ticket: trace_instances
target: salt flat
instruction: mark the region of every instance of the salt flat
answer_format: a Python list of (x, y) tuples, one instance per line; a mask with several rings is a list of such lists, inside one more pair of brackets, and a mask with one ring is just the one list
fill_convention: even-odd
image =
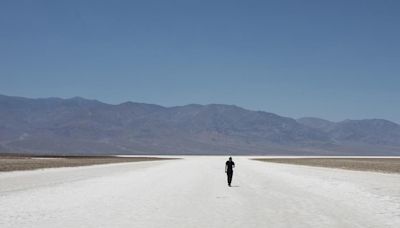
[(233, 157), (236, 164), (232, 188), (227, 187), (224, 169), (225, 157), (189, 156), (179, 160), (154, 161), (135, 163), (113, 164), (84, 167), (49, 169), (0, 173), (0, 228), (15, 227), (179, 227), (328, 227), (348, 228), (364, 227), (400, 227), (400, 175), (281, 164), (255, 161), (245, 157)]

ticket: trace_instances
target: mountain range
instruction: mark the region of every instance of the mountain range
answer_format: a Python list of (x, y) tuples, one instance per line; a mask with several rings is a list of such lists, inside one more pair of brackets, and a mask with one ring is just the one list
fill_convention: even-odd
[(195, 104), (173, 107), (166, 107), (150, 104), (127, 102), (115, 105), (77, 97), (69, 99), (53, 98), (45, 98), (35, 99), (0, 95), (0, 153), (12, 153), (66, 155), (133, 154), (176, 154), (233, 155), (400, 155), (400, 124), (381, 119), (349, 120), (335, 122), (311, 117), (296, 119), (281, 116), (268, 112), (247, 110), (237, 106), (216, 104), (204, 105)]

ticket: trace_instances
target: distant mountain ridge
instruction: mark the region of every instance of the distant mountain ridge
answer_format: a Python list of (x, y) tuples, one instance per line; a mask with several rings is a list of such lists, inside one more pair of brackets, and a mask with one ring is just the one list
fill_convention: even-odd
[(262, 111), (251, 111), (232, 105), (223, 105), (219, 104), (201, 105), (196, 104), (173, 107), (166, 107), (150, 104), (129, 102), (113, 105), (77, 97), (69, 99), (53, 98), (33, 99), (0, 95), (0, 152), (48, 154), (210, 154), (237, 154), (309, 155), (400, 155), (400, 125), (390, 121), (378, 119), (364, 120), (348, 120), (340, 122), (333, 122), (317, 118), (310, 118), (293, 119)]

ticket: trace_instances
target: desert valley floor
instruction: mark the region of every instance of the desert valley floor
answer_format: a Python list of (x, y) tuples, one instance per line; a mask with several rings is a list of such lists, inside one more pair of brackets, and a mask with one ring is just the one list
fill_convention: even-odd
[(224, 166), (227, 157), (213, 156), (188, 156), (175, 160), (151, 161), (100, 165), (81, 167), (33, 170), (0, 173), (0, 227), (5, 228), (42, 227), (174, 227), (286, 227), (306, 228), (315, 227), (359, 228), (400, 227), (400, 174), (395, 174), (293, 165), (257, 161), (244, 157), (233, 157), (236, 164), (232, 187), (227, 187)]

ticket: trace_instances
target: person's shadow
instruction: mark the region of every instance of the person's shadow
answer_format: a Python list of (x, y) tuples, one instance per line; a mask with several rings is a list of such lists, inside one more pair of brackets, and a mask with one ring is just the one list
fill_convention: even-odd
[(238, 185), (232, 185), (229, 187), (241, 187)]

